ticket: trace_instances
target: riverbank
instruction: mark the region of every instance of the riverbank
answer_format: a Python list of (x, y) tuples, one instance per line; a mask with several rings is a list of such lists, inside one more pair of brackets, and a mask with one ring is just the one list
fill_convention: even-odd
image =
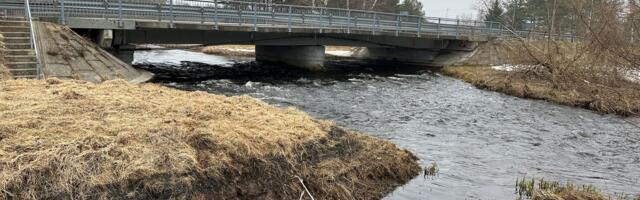
[(328, 121), (314, 120), (306, 114), (293, 108), (280, 109), (246, 96), (229, 97), (198, 92), (186, 92), (151, 84), (134, 85), (118, 80), (96, 84), (79, 81), (65, 81), (50, 79), (45, 81), (37, 80), (18, 80), (0, 81), (0, 169), (0, 198), (36, 199), (59, 198), (120, 198), (137, 199), (160, 198), (179, 198), (196, 199), (215, 196), (225, 199), (238, 198), (297, 199), (306, 187), (316, 199), (378, 199), (418, 174), (420, 170), (416, 157), (406, 150), (398, 149), (394, 144), (339, 127)]
[(588, 80), (583, 80), (579, 82), (571, 82), (571, 87), (567, 89), (563, 89), (555, 87), (547, 81), (542, 79), (538, 79), (534, 76), (518, 69), (507, 69), (497, 70), (491, 67), (445, 67), (440, 71), (444, 74), (461, 79), (479, 88), (499, 92), (518, 97), (544, 100), (556, 103), (588, 109), (601, 113), (616, 114), (623, 116), (640, 116), (640, 84), (629, 80), (619, 79), (608, 83), (592, 82)]

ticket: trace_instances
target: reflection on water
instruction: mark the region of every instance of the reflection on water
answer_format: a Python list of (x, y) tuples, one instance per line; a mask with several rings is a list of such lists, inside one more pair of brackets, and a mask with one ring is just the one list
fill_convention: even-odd
[[(521, 99), (492, 92), (479, 90), (463, 82), (422, 69), (398, 68), (393, 70), (368, 67), (363, 70), (350, 68), (344, 63), (330, 63), (337, 69), (328, 74), (306, 73), (301, 71), (275, 70), (271, 73), (263, 71), (258, 75), (246, 72), (227, 77), (222, 72), (214, 79), (187, 82), (157, 81), (172, 87), (188, 90), (197, 90), (230, 95), (249, 95), (277, 106), (294, 106), (318, 118), (333, 120), (342, 125), (394, 142), (400, 147), (408, 149), (419, 157), (423, 167), (437, 161), (440, 168), (439, 176), (433, 178), (417, 177), (405, 186), (397, 189), (386, 199), (514, 199), (514, 184), (516, 178), (525, 176), (592, 184), (608, 192), (640, 193), (640, 129), (629, 122), (637, 119), (623, 119), (615, 116), (595, 114), (589, 111), (540, 101)], [(363, 64), (354, 64), (361, 68)]]

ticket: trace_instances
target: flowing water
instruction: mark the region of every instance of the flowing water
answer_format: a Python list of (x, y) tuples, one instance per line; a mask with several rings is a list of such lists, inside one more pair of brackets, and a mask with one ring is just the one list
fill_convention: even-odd
[[(542, 101), (522, 99), (501, 94), (477, 89), (463, 82), (428, 70), (408, 67), (386, 68), (374, 67), (359, 63), (336, 62), (328, 64), (335, 70), (322, 74), (307, 73), (294, 70), (264, 69), (250, 63), (241, 69), (194, 81), (157, 80), (161, 84), (185, 90), (198, 90), (227, 95), (249, 95), (280, 107), (294, 106), (317, 118), (332, 120), (341, 125), (367, 133), (379, 138), (389, 140), (401, 147), (409, 150), (419, 157), (423, 167), (436, 162), (441, 169), (436, 177), (417, 177), (404, 186), (396, 190), (385, 199), (515, 199), (514, 188), (516, 178), (534, 177), (587, 184), (592, 184), (608, 193), (640, 194), (640, 128), (638, 119), (624, 119), (616, 116), (596, 114), (587, 110), (558, 105)], [(147, 56), (161, 54), (165, 57), (154, 61), (167, 64), (180, 60), (193, 52), (156, 52), (136, 53), (136, 60), (140, 62), (149, 61)], [(202, 54), (200, 59), (219, 59), (221, 67), (214, 67), (201, 64), (183, 63), (188, 69), (197, 68), (212, 69), (216, 71), (231, 69), (232, 59)], [(169, 65), (141, 66), (162, 73)]]

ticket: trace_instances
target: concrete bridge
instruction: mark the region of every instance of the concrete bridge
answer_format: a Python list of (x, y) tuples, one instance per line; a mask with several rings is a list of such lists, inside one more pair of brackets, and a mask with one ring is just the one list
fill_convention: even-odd
[[(31, 0), (30, 7), (31, 15), (38, 20), (60, 23), (88, 36), (102, 47), (109, 49), (125, 61), (133, 58), (132, 44), (202, 44), (206, 45), (229, 44), (256, 44), (256, 60), (260, 62), (278, 62), (320, 71), (323, 67), (325, 45), (332, 45), (366, 47), (359, 55), (364, 59), (394, 61), (420, 65), (441, 66), (457, 60), (474, 51), (479, 42), (483, 42), (495, 37), (512, 37), (518, 33), (509, 30), (498, 23), (492, 22), (427, 17), (369, 11), (334, 8), (299, 6), (228, 0), (48, 0)], [(0, 12), (19, 14), (25, 11), (25, 2), (20, 0), (6, 0), (0, 3)]]

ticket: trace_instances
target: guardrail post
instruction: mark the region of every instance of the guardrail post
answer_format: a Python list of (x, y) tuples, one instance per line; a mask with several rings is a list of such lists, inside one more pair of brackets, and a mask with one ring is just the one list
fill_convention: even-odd
[(348, 19), (347, 17), (348, 20), (347, 25), (347, 34), (350, 34), (351, 20), (351, 12), (350, 10), (346, 11), (348, 12), (347, 15)]
[(108, 19), (109, 19), (109, 16), (107, 15), (108, 11), (109, 3), (108, 1), (105, 1), (103, 2), (104, 8), (103, 18)]
[(477, 21), (474, 20), (474, 24), (472, 30), (472, 36), (474, 36), (475, 38), (476, 33)]
[(493, 32), (493, 22), (489, 22), (489, 31), (488, 31), (492, 36), (493, 34), (492, 35)]
[(354, 19), (354, 28), (357, 29), (358, 29), (358, 16), (355, 16)]
[(275, 26), (275, 7), (272, 7), (268, 9), (271, 11), (271, 18), (272, 26)]
[(215, 30), (218, 30), (219, 29), (218, 24), (218, 6), (217, 2), (219, 1), (215, 0), (214, 1), (214, 24)]
[(205, 19), (204, 12), (204, 7), (201, 6), (200, 8), (201, 16), (201, 24), (204, 24)]
[(66, 24), (65, 13), (65, 7), (64, 0), (60, 0), (60, 22), (63, 26), (64, 25)]
[(420, 37), (421, 37), (422, 22), (423, 18), (421, 17), (419, 17), (418, 20), (418, 32), (417, 36)]
[(329, 13), (329, 26), (333, 26), (332, 22), (333, 18), (333, 14)]
[(253, 28), (254, 32), (257, 32), (257, 3), (254, 2), (253, 9)]
[(157, 5), (157, 9), (158, 21), (161, 22), (162, 20), (162, 4), (158, 3)]
[(174, 0), (170, 0), (170, 28), (174, 28), (174, 17), (175, 19), (174, 12)]
[(118, 3), (118, 25), (121, 29), (124, 25), (123, 23), (123, 19), (122, 10), (123, 12), (122, 4), (122, 0), (119, 0)]
[(241, 1), (240, 4), (238, 8), (238, 15), (239, 25), (242, 26), (244, 20), (242, 18), (242, 14), (243, 4)]
[(371, 29), (372, 35), (375, 35), (375, 31), (377, 22), (377, 13), (374, 13), (373, 18), (374, 19), (370, 22), (372, 23), (371, 25)]
[(292, 19), (292, 6), (288, 6), (288, 32), (292, 32), (291, 24), (292, 22), (291, 23)]
[(397, 17), (396, 25), (396, 29), (395, 36), (398, 36), (399, 35), (400, 27), (401, 19), (399, 15)]
[(327, 24), (323, 23), (324, 22), (324, 18), (325, 12), (323, 9), (324, 8), (319, 8), (320, 12), (320, 28), (319, 33), (323, 33), (323, 30), (326, 25)]
[(301, 14), (302, 20), (302, 24), (305, 24), (305, 14), (304, 9)]
[(458, 18), (456, 21), (456, 39), (458, 39), (460, 35), (460, 31), (459, 26), (460, 28), (459, 24), (460, 26), (460, 21)]
[(441, 18), (438, 18), (438, 24), (437, 22), (436, 32), (437, 38), (440, 38), (440, 32)]

